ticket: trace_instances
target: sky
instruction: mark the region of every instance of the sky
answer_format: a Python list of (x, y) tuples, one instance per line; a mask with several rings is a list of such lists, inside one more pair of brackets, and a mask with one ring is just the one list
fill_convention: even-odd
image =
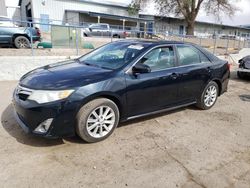
[[(205, 11), (201, 11), (198, 16), (197, 19), (197, 20), (201, 21), (210, 22), (214, 23), (213, 22), (221, 24), (232, 25), (250, 25), (250, 0), (239, 0), (239, 2), (235, 3), (238, 9), (239, 9), (232, 18), (229, 18), (229, 17), (225, 15), (221, 15), (221, 18), (219, 22), (218, 19), (212, 15), (206, 15)], [(142, 12), (151, 13), (152, 15), (152, 12), (157, 13), (157, 11), (152, 11), (152, 7), (154, 7), (153, 3), (149, 4), (146, 9)], [(132, 1), (130, 0), (122, 0), (122, 2), (129, 4)], [(121, 1), (121, 0), (109, 0), (111, 3), (112, 1), (117, 3)], [(153, 2), (153, 0), (151, 1)]]
[[(203, 11), (200, 12), (197, 18), (197, 20), (202, 21), (222, 24), (231, 25), (250, 25), (250, 0), (238, 0), (240, 1), (236, 3), (238, 8), (239, 8), (239, 12), (238, 10), (235, 15), (231, 18), (225, 15), (222, 15), (220, 20), (219, 22), (217, 18), (212, 15), (205, 15), (207, 14)], [(113, 2), (117, 4), (127, 5), (132, 1), (130, 0), (101, 0), (104, 1), (109, 2)], [(152, 14), (153, 13), (157, 13), (157, 11), (156, 10), (152, 11), (152, 7), (154, 7), (153, 3), (150, 3), (143, 11), (144, 13), (148, 13)], [(17, 6), (19, 0), (6, 0), (6, 5), (9, 6)], [(91, 0), (94, 1), (99, 1), (97, 0)], [(152, 0), (151, 0), (152, 2), (154, 1)]]

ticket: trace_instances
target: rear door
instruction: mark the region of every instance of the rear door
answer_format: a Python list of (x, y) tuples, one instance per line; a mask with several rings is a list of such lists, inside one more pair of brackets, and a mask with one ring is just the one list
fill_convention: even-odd
[(205, 86), (209, 81), (211, 79), (212, 69), (212, 62), (205, 55), (205, 54), (196, 48), (190, 45), (176, 45), (176, 49), (178, 57), (178, 70), (180, 83), (179, 94), (180, 99), (185, 103), (194, 101), (198, 97), (199, 97)]

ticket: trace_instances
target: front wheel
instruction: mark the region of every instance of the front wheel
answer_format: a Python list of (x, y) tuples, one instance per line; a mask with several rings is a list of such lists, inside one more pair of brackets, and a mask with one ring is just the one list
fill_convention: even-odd
[(100, 141), (105, 139), (110, 136), (119, 123), (119, 110), (116, 104), (112, 101), (108, 99), (104, 98), (101, 98), (91, 101), (83, 106), (79, 111), (77, 115), (77, 124), (76, 131), (79, 136), (84, 140), (87, 142), (92, 143)]
[(211, 81), (205, 88), (202, 93), (200, 97), (197, 101), (197, 102), (196, 106), (201, 109), (206, 110), (210, 109), (215, 104), (219, 93), (219, 89), (217, 83), (213, 81)]

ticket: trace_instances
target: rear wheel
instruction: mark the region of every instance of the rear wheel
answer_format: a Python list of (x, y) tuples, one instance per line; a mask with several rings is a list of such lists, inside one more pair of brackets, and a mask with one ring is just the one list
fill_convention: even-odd
[(196, 106), (201, 109), (206, 110), (211, 108), (216, 102), (219, 92), (219, 88), (216, 82), (212, 81), (205, 87), (205, 88), (202, 93), (200, 97), (197, 102)]
[(91, 101), (83, 106), (80, 110), (77, 115), (77, 124), (76, 131), (79, 136), (84, 140), (87, 142), (91, 143), (100, 141), (105, 139), (110, 136), (118, 124), (119, 122), (119, 110), (116, 104), (112, 101), (108, 99), (104, 98), (100, 98), (92, 101)]
[(14, 43), (15, 47), (19, 49), (24, 48), (30, 48), (30, 42), (28, 38), (24, 36), (19, 36), (14, 39)]

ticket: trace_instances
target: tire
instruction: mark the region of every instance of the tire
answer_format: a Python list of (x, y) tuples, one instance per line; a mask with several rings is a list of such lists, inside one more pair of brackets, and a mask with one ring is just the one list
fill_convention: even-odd
[(197, 102), (196, 106), (201, 109), (206, 110), (207, 110), (213, 107), (217, 100), (219, 92), (219, 88), (216, 82), (212, 81), (208, 83), (208, 84), (203, 91), (201, 95), (197, 101)]
[(243, 79), (244, 79), (245, 76), (244, 73), (238, 71), (237, 74), (238, 78)]
[(77, 120), (76, 133), (77, 131), (78, 136), (88, 143), (92, 143), (101, 141), (105, 139), (111, 135), (117, 126), (119, 122), (119, 110), (116, 104), (112, 101), (108, 99), (104, 98), (98, 98), (85, 104), (79, 111), (76, 118)]
[(28, 38), (24, 36), (19, 36), (14, 39), (14, 43), (15, 47), (19, 49), (30, 48), (30, 42)]

